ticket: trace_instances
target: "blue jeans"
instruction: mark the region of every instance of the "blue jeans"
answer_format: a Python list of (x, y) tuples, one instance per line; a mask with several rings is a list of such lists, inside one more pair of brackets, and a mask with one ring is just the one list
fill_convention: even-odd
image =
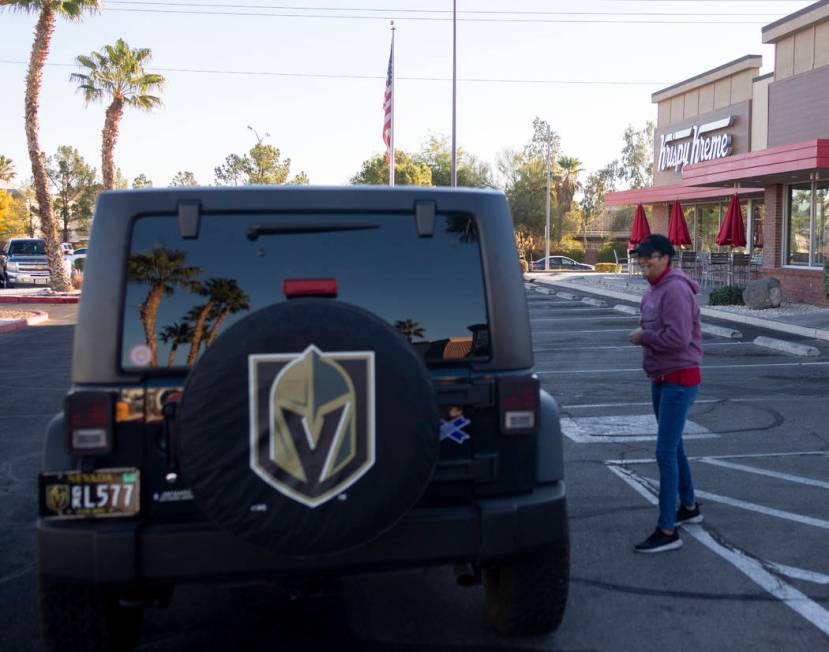
[(682, 436), (688, 412), (697, 395), (699, 386), (687, 387), (679, 384), (663, 383), (652, 383), (652, 402), (658, 425), (656, 458), (660, 474), (659, 505), (659, 515), (658, 526), (667, 530), (674, 530), (677, 507), (677, 495), (684, 506), (694, 506), (694, 492), (690, 469), (683, 445)]

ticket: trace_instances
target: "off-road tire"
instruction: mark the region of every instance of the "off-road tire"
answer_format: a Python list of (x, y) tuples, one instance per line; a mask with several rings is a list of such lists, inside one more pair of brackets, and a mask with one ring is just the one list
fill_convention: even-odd
[(91, 584), (61, 581), (40, 576), (39, 581), (39, 598), (42, 632), (46, 650), (66, 652), (116, 652), (132, 650), (139, 641), (144, 609), (140, 606), (123, 606), (117, 594)]
[(527, 636), (548, 634), (556, 630), (562, 621), (566, 605), (569, 580), (569, 545), (547, 545), (524, 553), (498, 565), (482, 569), (488, 613), (491, 623), (500, 634), (511, 636)]

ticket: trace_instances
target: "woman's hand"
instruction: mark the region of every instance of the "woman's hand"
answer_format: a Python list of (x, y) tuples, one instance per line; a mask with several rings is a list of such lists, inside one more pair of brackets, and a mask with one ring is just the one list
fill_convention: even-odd
[(633, 330), (629, 335), (630, 342), (635, 345), (641, 345), (642, 341), (643, 329), (638, 327), (637, 329)]

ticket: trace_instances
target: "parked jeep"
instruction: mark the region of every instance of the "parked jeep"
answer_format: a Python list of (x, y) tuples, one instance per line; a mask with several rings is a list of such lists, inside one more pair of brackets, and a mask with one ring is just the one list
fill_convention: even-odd
[(44, 240), (32, 238), (11, 238), (0, 248), (0, 287), (9, 288), (24, 286), (48, 286), (50, 282), (50, 275)]
[(75, 336), (71, 387), (46, 436), (38, 521), (40, 608), (49, 649), (114, 649), (135, 643), (144, 606), (165, 604), (176, 584), (212, 581), (290, 582), (293, 587), (350, 574), (432, 565), (454, 566), (460, 584), (483, 584), (492, 624), (507, 635), (542, 634), (555, 630), (563, 617), (568, 589), (569, 545), (558, 408), (534, 375), (529, 319), (508, 207), (503, 194), (491, 191), (397, 188), (256, 187), (252, 188), (180, 188), (102, 193), (97, 206)]

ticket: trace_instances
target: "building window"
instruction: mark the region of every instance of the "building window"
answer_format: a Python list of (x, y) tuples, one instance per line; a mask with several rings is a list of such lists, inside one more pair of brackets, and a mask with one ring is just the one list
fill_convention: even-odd
[(764, 200), (752, 200), (751, 205), (751, 218), (750, 222), (751, 238), (751, 249), (752, 253), (758, 254), (762, 252), (764, 239), (765, 204)]
[(716, 238), (720, 227), (721, 211), (721, 204), (715, 204), (713, 205), (703, 205), (699, 207), (699, 233), (698, 231), (699, 242), (698, 251), (719, 251), (719, 247), (716, 243)]
[(829, 182), (822, 181), (805, 184), (792, 185), (788, 187), (787, 254), (787, 264), (799, 266), (822, 266), (829, 257)]

